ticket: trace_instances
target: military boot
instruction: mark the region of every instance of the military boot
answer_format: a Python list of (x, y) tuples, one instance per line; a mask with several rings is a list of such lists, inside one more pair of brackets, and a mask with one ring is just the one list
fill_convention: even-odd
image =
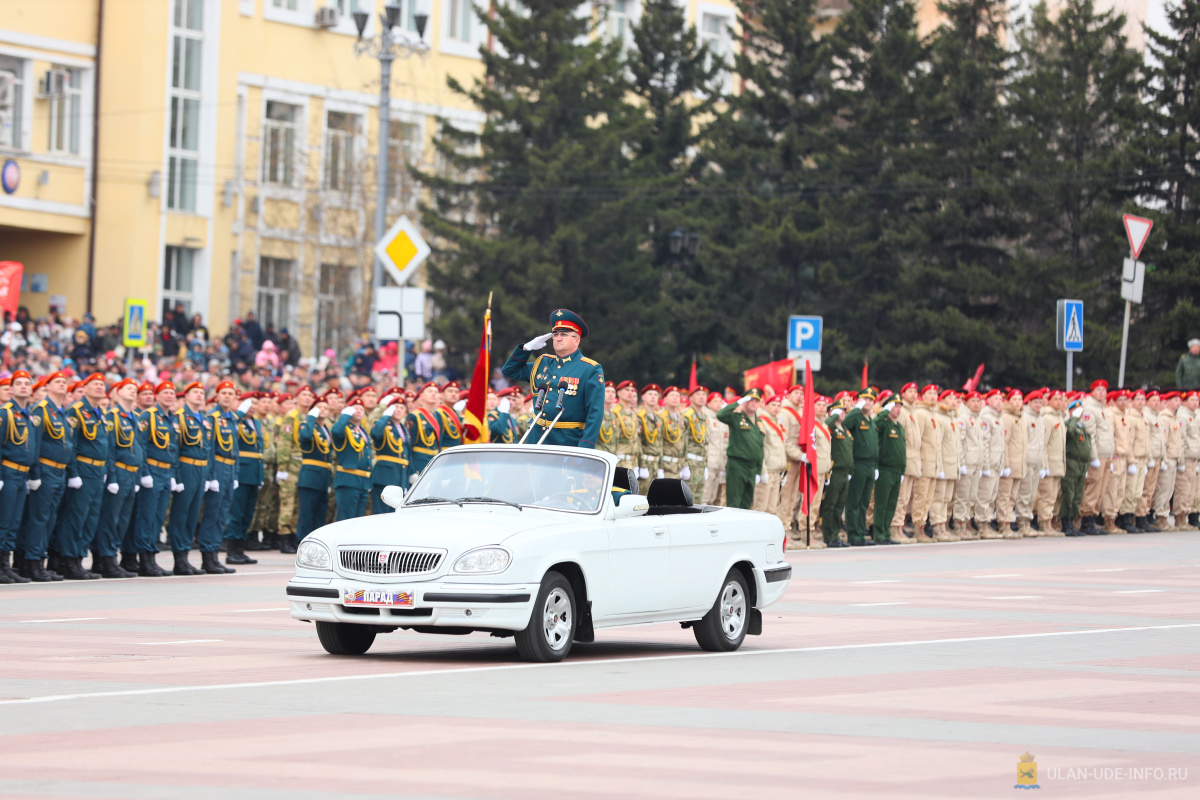
[(159, 577), (166, 576), (170, 574), (156, 563), (156, 552), (138, 554), (139, 565), (138, 566), (138, 575), (144, 577)]
[(1187, 515), (1188, 525), (1193, 529), (1200, 529), (1200, 512), (1194, 512)]
[(948, 530), (945, 523), (940, 523), (934, 526), (934, 533), (933, 540), (936, 542), (949, 542), (958, 541), (958, 537)]
[(1132, 513), (1119, 514), (1117, 520), (1117, 525), (1127, 533), (1140, 533), (1141, 531), (1137, 529)]
[(973, 520), (960, 525), (957, 532), (960, 540), (969, 541), (979, 540), (981, 536), (979, 529), (975, 524)]
[(234, 573), (236, 570), (226, 567), (220, 563), (219, 557), (217, 552), (203, 552), (201, 559), (201, 568), (205, 574), (223, 574)]
[(1073, 520), (1063, 520), (1061, 535), (1068, 537), (1077, 537), (1085, 535), (1075, 527)]
[(905, 544), (914, 543), (914, 540), (904, 534), (902, 526), (892, 526), (890, 530), (890, 540), (892, 544)]
[(1036, 538), (1039, 534), (1031, 528), (1029, 518), (1018, 518), (1018, 525), (1015, 538)]
[(1150, 511), (1145, 519), (1146, 523), (1147, 532), (1160, 532), (1163, 530), (1158, 527), (1154, 512)]
[(1124, 535), (1126, 531), (1116, 524), (1116, 517), (1102, 517), (1104, 531), (1111, 535), (1116, 534)]
[(232, 540), (227, 540), (227, 551), (226, 564), (237, 564), (241, 565), (258, 563), (258, 561), (245, 555), (244, 550), (244, 543), (239, 540)]
[(63, 581), (62, 576), (49, 572), (43, 567), (43, 563), (41, 559), (25, 559), (27, 570), (27, 574), (33, 582), (48, 582)]
[(119, 563), (119, 565), (123, 570), (135, 573), (137, 573), (139, 568), (138, 557), (136, 553), (123, 553)]
[(822, 532), (818, 529), (811, 532), (808, 543), (807, 548), (811, 550), (822, 549), (826, 549), (827, 546), (823, 539)]
[(188, 576), (205, 574), (203, 570), (198, 569), (189, 563), (188, 556), (188, 551), (174, 552), (174, 566), (172, 571), (174, 575), (181, 576)]
[(98, 579), (99, 576), (86, 570), (82, 566), (81, 559), (62, 557), (60, 561), (63, 577), (67, 580), (85, 580)]
[(297, 551), (296, 535), (294, 534), (279, 535), (280, 545), (279, 551), (283, 554), (295, 554)]
[(9, 579), (8, 583), (27, 583), (31, 582), (31, 578), (23, 577), (11, 567), (12, 558), (12, 551), (4, 551), (0, 553), (0, 572)]
[(931, 534), (931, 529), (927, 523), (920, 526), (914, 525), (915, 537), (915, 541), (919, 543), (930, 543), (934, 541), (934, 539)]

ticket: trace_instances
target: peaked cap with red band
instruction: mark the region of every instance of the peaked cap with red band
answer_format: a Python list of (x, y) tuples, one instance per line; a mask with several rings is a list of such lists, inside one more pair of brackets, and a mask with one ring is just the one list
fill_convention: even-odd
[(552, 325), (552, 331), (571, 331), (585, 339), (588, 335), (588, 327), (581, 317), (574, 312), (567, 309), (560, 308), (551, 313), (549, 319)]

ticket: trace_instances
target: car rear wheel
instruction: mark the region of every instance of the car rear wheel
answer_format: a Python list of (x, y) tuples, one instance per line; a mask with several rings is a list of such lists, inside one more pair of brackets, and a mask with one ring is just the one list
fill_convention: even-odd
[(576, 610), (574, 592), (564, 576), (556, 572), (549, 572), (543, 579), (529, 624), (525, 629), (515, 634), (516, 645), (521, 658), (526, 661), (546, 663), (561, 661), (569, 652), (574, 640), (576, 625)]
[(371, 647), (376, 636), (377, 631), (371, 626), (347, 623), (316, 621), (315, 625), (320, 642), (328, 653), (336, 655), (362, 655)]
[(715, 604), (704, 617), (692, 626), (695, 637), (702, 649), (712, 652), (725, 652), (737, 650), (746, 636), (751, 608), (744, 575), (734, 567), (727, 575)]

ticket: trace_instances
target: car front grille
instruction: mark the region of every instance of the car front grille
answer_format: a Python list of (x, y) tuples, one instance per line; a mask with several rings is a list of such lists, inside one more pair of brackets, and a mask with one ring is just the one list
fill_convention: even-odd
[(366, 575), (391, 576), (411, 576), (428, 574), (437, 570), (445, 556), (445, 550), (424, 549), (385, 550), (376, 549), (339, 549), (340, 567), (346, 571)]

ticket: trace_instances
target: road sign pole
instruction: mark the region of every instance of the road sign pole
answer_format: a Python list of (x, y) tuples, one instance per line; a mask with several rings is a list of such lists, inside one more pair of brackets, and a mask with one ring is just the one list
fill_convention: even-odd
[(1073, 391), (1073, 351), (1067, 351), (1066, 356), (1066, 374), (1065, 387), (1067, 392), (1069, 393)]
[(1132, 303), (1127, 300), (1125, 306), (1119, 373), (1118, 383), (1118, 387), (1124, 387), (1127, 347), (1130, 321), (1131, 307)]

